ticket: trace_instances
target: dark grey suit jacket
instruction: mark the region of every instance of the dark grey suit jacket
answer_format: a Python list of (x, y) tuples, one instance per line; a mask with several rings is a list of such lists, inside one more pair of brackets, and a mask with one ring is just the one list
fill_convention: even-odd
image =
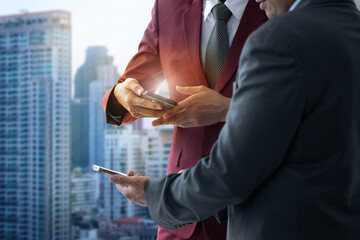
[(246, 43), (240, 60), (239, 71), (226, 123), (209, 157), (203, 158), (195, 167), (180, 174), (172, 174), (163, 179), (150, 179), (145, 185), (145, 192), (151, 216), (159, 225), (169, 229), (175, 229), (189, 223), (207, 218), (223, 208), (229, 205), (228, 239), (261, 240), (265, 239), (284, 240), (335, 240), (360, 239), (360, 15), (352, 0), (303, 0), (295, 10), (277, 17), (266, 23), (250, 36)]

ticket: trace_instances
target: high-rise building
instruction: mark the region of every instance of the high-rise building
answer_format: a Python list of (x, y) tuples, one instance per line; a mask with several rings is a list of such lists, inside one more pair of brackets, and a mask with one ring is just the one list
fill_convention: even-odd
[(104, 66), (113, 64), (113, 57), (108, 56), (108, 49), (104, 46), (92, 46), (87, 48), (86, 53), (86, 58), (84, 64), (80, 67), (78, 69), (76, 73), (74, 81), (75, 85), (75, 89), (74, 99), (85, 99), (89, 98), (89, 87), (91, 82), (98, 79), (98, 66)]
[(72, 172), (71, 181), (71, 213), (78, 212), (90, 212), (96, 210), (97, 204), (97, 200), (99, 196), (99, 179), (100, 175), (96, 172), (90, 173), (88, 171), (84, 171), (79, 168), (75, 168)]
[(89, 96), (90, 92), (89, 90), (91, 82), (95, 81), (99, 79), (98, 72), (98, 66), (108, 66), (113, 64), (113, 57), (108, 56), (107, 52), (108, 52), (107, 48), (102, 46), (93, 46), (87, 48), (85, 62), (77, 71), (75, 77), (75, 91), (74, 98), (71, 105), (71, 138), (72, 144), (71, 155), (72, 167), (76, 167), (89, 168)]
[[(128, 167), (127, 168), (128, 157), (128, 142), (124, 140), (129, 134), (129, 129), (127, 129), (127, 126), (122, 126), (117, 129), (106, 129), (105, 132), (104, 167), (118, 171), (125, 172), (126, 174)], [(104, 208), (103, 213), (106, 220), (111, 221), (116, 220), (124, 216), (128, 216), (126, 208), (127, 204), (127, 201), (115, 187), (115, 185), (109, 181), (105, 181), (104, 186), (103, 198), (104, 200)]]
[(153, 135), (157, 137), (149, 138), (149, 142), (145, 156), (146, 168), (146, 176), (155, 177), (165, 177), (167, 173), (168, 159), (172, 142), (173, 132), (173, 126), (161, 126), (156, 128), (156, 132), (158, 132), (158, 135)]
[[(116, 129), (109, 129), (105, 130), (105, 159), (104, 167), (127, 173), (130, 169), (137, 173), (145, 174), (145, 159), (144, 155), (148, 146), (149, 136), (146, 132), (141, 132), (137, 130), (133, 130), (133, 127), (131, 124), (123, 126)], [(132, 204), (125, 198), (121, 194), (115, 187), (114, 184), (107, 181), (104, 186), (104, 215), (106, 220), (116, 220), (121, 217), (143, 217), (148, 215), (146, 209)]]
[(70, 213), (69, 198), (70, 130), (69, 119), (71, 72), (71, 16), (69, 11), (48, 11), (44, 12), (19, 14), (0, 17), (0, 187), (0, 239), (53, 239), (69, 239), (70, 225), (69, 219)]
[(105, 129), (114, 127), (115, 126), (106, 123), (105, 118), (105, 114), (102, 105), (102, 99), (105, 94), (107, 90), (111, 88), (119, 77), (118, 71), (116, 66), (112, 65), (105, 65), (103, 66), (99, 66), (97, 75), (98, 79), (95, 81), (91, 82), (89, 90), (89, 130), (89, 150), (89, 166), (96, 164), (102, 166), (104, 165), (104, 139)]
[[(119, 77), (116, 66), (112, 65), (105, 65), (101, 66), (98, 66), (98, 74), (97, 72), (98, 80), (91, 82), (89, 90), (89, 130), (88, 128), (89, 136), (89, 149), (88, 147), (89, 155), (89, 164), (88, 169), (94, 164), (104, 166), (104, 139), (105, 129), (114, 128), (115, 126), (106, 123), (104, 111), (102, 105), (102, 99), (105, 94), (107, 90), (111, 88)], [(104, 184), (109, 181), (104, 175), (100, 175), (100, 182), (99, 189), (100, 193), (98, 202), (102, 207), (104, 204), (104, 193), (103, 195), (104, 188)]]
[[(125, 172), (132, 170), (136, 173), (153, 177), (166, 176), (167, 164), (172, 138), (172, 128), (167, 127), (152, 129), (144, 129), (138, 124), (129, 124), (119, 127), (105, 130), (104, 167), (127, 173)], [(147, 217), (149, 216), (146, 208), (131, 204), (115, 187), (113, 183), (106, 181), (104, 185), (104, 216), (106, 220), (111, 221), (116, 220), (122, 217)]]

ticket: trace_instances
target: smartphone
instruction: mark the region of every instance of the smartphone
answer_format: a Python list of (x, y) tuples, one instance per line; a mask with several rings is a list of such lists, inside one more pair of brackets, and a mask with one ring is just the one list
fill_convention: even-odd
[(157, 94), (153, 93), (154, 92), (145, 91), (142, 95), (143, 98), (153, 101), (162, 105), (165, 110), (171, 109), (172, 108), (176, 106), (177, 106), (177, 102), (173, 101), (174, 100), (169, 99)]
[(119, 172), (105, 168), (97, 165), (94, 165), (92, 166), (93, 170), (94, 170), (101, 173), (108, 175), (112, 175), (116, 174), (120, 175), (127, 176), (127, 174), (120, 172)]

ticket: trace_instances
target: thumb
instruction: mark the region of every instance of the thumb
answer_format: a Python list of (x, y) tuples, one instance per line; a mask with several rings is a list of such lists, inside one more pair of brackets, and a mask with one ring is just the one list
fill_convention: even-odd
[(176, 90), (181, 93), (188, 95), (192, 95), (206, 90), (208, 88), (202, 85), (199, 86), (183, 86), (185, 87), (180, 86), (176, 86)]
[(143, 95), (144, 89), (139, 83), (136, 79), (132, 78), (127, 78), (125, 81), (127, 88), (128, 88), (133, 91), (133, 92), (139, 96)]

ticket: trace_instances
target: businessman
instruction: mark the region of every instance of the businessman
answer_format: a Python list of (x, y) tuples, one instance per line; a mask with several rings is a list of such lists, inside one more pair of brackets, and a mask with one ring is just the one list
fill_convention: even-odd
[(196, 166), (179, 174), (169, 174), (166, 178), (160, 179), (137, 176), (114, 176), (110, 178), (121, 192), (134, 203), (148, 205), (151, 216), (159, 225), (173, 230), (191, 222), (204, 219), (229, 205), (228, 239), (260, 240), (269, 239), (280, 240), (329, 239), (356, 240), (360, 239), (360, 67), (360, 14), (352, 0), (261, 0), (260, 6), (271, 19), (251, 35), (246, 42), (240, 61), (240, 65), (226, 122), (209, 156), (201, 159)]
[[(228, 110), (240, 54), (243, 45), (248, 35), (268, 19), (255, 1), (241, 0), (229, 0), (221, 2), (217, 0), (156, 0), (152, 13), (152, 19), (139, 46), (139, 51), (130, 61), (124, 73), (119, 79), (118, 84), (107, 92), (103, 100), (103, 104), (106, 114), (107, 123), (118, 125), (128, 123), (140, 117), (157, 117), (152, 125), (171, 124), (175, 126), (173, 140), (170, 152), (168, 167), (168, 173), (173, 173), (184, 169), (193, 167), (201, 157), (209, 155), (212, 146), (216, 140), (225, 120)], [(227, 223), (219, 224), (213, 216), (201, 222), (190, 224), (184, 228), (174, 231), (159, 228), (158, 239), (209, 239), (218, 240), (225, 239)], [(146, 90), (155, 89), (163, 79), (167, 80), (171, 98), (179, 103), (177, 107), (169, 111), (162, 110), (161, 106), (139, 97)], [(226, 211), (216, 215), (219, 221), (226, 219)]]

